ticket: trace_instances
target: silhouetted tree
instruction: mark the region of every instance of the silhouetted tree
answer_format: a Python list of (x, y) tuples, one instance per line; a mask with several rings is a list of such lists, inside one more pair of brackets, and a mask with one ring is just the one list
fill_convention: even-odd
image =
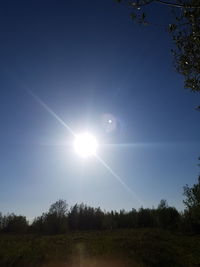
[(68, 215), (69, 227), (72, 230), (90, 230), (95, 229), (99, 230), (103, 228), (103, 220), (104, 214), (101, 210), (100, 208), (93, 208), (83, 204), (83, 203), (79, 205), (77, 204), (71, 208), (71, 209)]
[(57, 201), (50, 206), (49, 210), (49, 214), (54, 214), (55, 216), (55, 213), (57, 217), (59, 217), (66, 216), (68, 211), (68, 206), (65, 200), (60, 199), (60, 200)]
[(154, 214), (151, 209), (148, 209), (140, 208), (138, 212), (138, 227), (154, 227), (156, 224), (156, 222)]
[(0, 233), (2, 231), (3, 225), (3, 216), (1, 212), (0, 213)]
[(127, 215), (128, 217), (128, 221), (127, 219), (128, 223), (128, 227), (131, 228), (136, 228), (138, 225), (138, 211), (137, 213), (136, 209), (133, 208), (130, 212), (129, 211)]
[(68, 217), (69, 229), (74, 230), (78, 230), (79, 224), (79, 217), (78, 210), (78, 206), (76, 203), (73, 207), (72, 206), (68, 215)]
[(19, 215), (19, 216), (12, 213), (13, 214), (9, 214), (6, 216), (2, 217), (2, 231), (8, 233), (26, 233), (28, 229), (28, 223), (25, 216), (23, 216)]
[(51, 234), (62, 234), (67, 232), (68, 228), (68, 219), (67, 217), (68, 207), (65, 200), (58, 200), (50, 206), (49, 211), (48, 213), (43, 213), (42, 216), (35, 218), (31, 226), (31, 231), (36, 233)]
[(173, 207), (169, 207), (167, 201), (162, 199), (160, 202), (160, 205), (159, 203), (157, 211), (158, 217), (158, 222), (160, 227), (167, 229), (172, 229), (170, 230), (177, 229), (180, 222), (180, 215), (177, 210)]
[(119, 228), (119, 224), (118, 226), (119, 221), (119, 219), (118, 221), (119, 216), (118, 212), (114, 211), (110, 211), (112, 212), (104, 212), (104, 215), (102, 217), (102, 227), (103, 229), (107, 229), (111, 230), (114, 229)]
[(41, 234), (45, 232), (44, 225), (44, 218), (45, 216), (44, 212), (42, 216), (40, 216), (36, 217), (33, 221), (30, 227), (30, 232)]
[(185, 87), (189, 88), (193, 91), (200, 92), (200, 0), (174, 0), (173, 2), (169, 1), (155, 0), (115, 0), (118, 2), (127, 4), (133, 10), (134, 10), (131, 14), (131, 18), (135, 20), (139, 23), (145, 25), (152, 24), (162, 26), (156, 23), (150, 23), (147, 18), (146, 10), (151, 4), (164, 5), (172, 8), (171, 22), (168, 26), (169, 31), (172, 35), (175, 46), (175, 48), (171, 50), (174, 57), (175, 65), (177, 71), (184, 76), (185, 80)]
[(184, 193), (183, 193), (186, 198), (184, 201), (183, 201), (186, 207), (185, 214), (184, 213), (185, 218), (185, 222), (187, 222), (188, 228), (192, 228), (195, 232), (200, 232), (200, 176), (199, 176), (197, 184), (195, 184), (191, 187), (187, 186), (189, 185), (184, 186)]
[(167, 201), (165, 199), (161, 199), (160, 203), (158, 205), (158, 209), (165, 209), (169, 207)]

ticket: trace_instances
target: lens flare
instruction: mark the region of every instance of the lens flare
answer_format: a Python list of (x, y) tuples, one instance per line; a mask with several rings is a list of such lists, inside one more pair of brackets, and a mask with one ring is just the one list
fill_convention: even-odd
[[(36, 95), (29, 89), (27, 89), (27, 92), (47, 111), (61, 124), (75, 137), (74, 146), (75, 152), (80, 156), (84, 158), (86, 158), (90, 156), (95, 156), (99, 161), (110, 173), (114, 178), (118, 180), (123, 187), (133, 195), (138, 202), (142, 204), (143, 203), (136, 195), (133, 191), (109, 166), (103, 159), (96, 154), (96, 152), (98, 147), (98, 143), (95, 137), (87, 132), (82, 134), (76, 135), (69, 125), (64, 122), (53, 110)], [(104, 122), (115, 127), (112, 130), (115, 129), (115, 128), (116, 121), (114, 117), (108, 116)], [(133, 144), (125, 144), (129, 146), (135, 145)], [(111, 129), (106, 129), (110, 132)]]

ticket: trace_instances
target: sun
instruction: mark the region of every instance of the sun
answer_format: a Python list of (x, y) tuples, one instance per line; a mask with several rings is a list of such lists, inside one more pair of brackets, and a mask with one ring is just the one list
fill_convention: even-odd
[(87, 158), (96, 154), (96, 152), (98, 145), (97, 140), (94, 136), (87, 132), (86, 132), (84, 133), (83, 133), (76, 135), (74, 142), (74, 147), (75, 151), (79, 156), (83, 158)]

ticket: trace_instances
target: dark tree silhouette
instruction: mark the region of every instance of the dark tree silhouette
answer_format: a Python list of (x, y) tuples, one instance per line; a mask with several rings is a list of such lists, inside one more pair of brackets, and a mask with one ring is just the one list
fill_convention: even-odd
[(191, 187), (187, 186), (189, 185), (184, 186), (184, 193), (183, 193), (186, 198), (184, 201), (183, 201), (186, 207), (185, 214), (184, 213), (185, 218), (186, 226), (190, 225), (189, 226), (190, 229), (196, 232), (200, 232), (200, 176), (199, 176), (197, 184), (195, 184)]
[(49, 210), (49, 214), (56, 214), (56, 216), (60, 217), (65, 216), (67, 215), (68, 209), (68, 205), (67, 205), (65, 200), (60, 199), (60, 200), (57, 201), (50, 206)]
[(190, 189), (187, 185), (185, 188), (185, 193), (187, 197), (184, 203), (189, 203), (185, 212), (181, 214), (173, 207), (168, 205), (166, 200), (161, 200), (157, 208), (145, 208), (141, 207), (138, 211), (135, 208), (130, 211), (121, 210), (118, 212), (116, 211), (104, 212), (99, 208), (93, 208), (82, 203), (73, 205), (68, 212), (66, 201), (60, 200), (51, 205), (48, 212), (44, 213), (40, 216), (35, 218), (31, 225), (29, 225), (25, 217), (20, 215), (10, 214), (3, 216), (0, 212), (0, 232), (9, 233), (31, 233), (48, 235), (57, 234), (63, 234), (72, 231), (97, 230), (110, 230), (124, 228), (153, 227), (162, 228), (169, 230), (185, 230), (190, 231), (194, 229), (197, 231), (199, 223), (199, 203), (190, 201), (194, 199), (193, 195), (199, 199), (199, 184)]
[(155, 0), (116, 0), (117, 2), (126, 4), (133, 10), (134, 10), (131, 14), (131, 18), (135, 20), (139, 23), (145, 25), (151, 24), (158, 25), (158, 24), (149, 22), (147, 17), (148, 11), (148, 7), (152, 4), (163, 5), (167, 7), (171, 7), (172, 12), (173, 16), (170, 16), (172, 19), (171, 23), (167, 26), (175, 45), (175, 49), (172, 49), (172, 53), (174, 57), (175, 66), (177, 71), (184, 76), (185, 82), (185, 87), (190, 89), (196, 92), (200, 92), (200, 0), (175, 0), (171, 1)]
[(31, 230), (32, 232), (48, 234), (57, 234), (66, 233), (68, 229), (68, 220), (67, 216), (68, 212), (68, 207), (65, 200), (58, 200), (50, 206), (49, 211), (48, 213), (43, 213), (42, 216), (35, 218), (31, 226)]
[(173, 207), (169, 207), (167, 201), (162, 199), (159, 204), (157, 210), (158, 220), (159, 226), (166, 229), (170, 229), (172, 230), (178, 228), (178, 226), (180, 222), (180, 215), (177, 210)]
[(13, 214), (9, 214), (6, 216), (1, 216), (0, 221), (1, 219), (1, 230), (6, 233), (26, 233), (28, 229), (28, 223), (25, 216), (23, 216), (19, 215), (19, 216), (12, 213)]

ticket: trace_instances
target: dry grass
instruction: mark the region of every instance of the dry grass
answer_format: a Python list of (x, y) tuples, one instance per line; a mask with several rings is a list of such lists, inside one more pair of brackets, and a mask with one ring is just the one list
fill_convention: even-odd
[(77, 233), (70, 233), (66, 235), (52, 236), (37, 236), (27, 235), (23, 236), (5, 235), (0, 236), (0, 266), (3, 267), (11, 266), (30, 267), (34, 266), (51, 267), (63, 266), (76, 267), (134, 267), (167, 267), (174, 266), (191, 267), (200, 266), (200, 236), (188, 236), (155, 229), (136, 229), (130, 230), (126, 230), (81, 232)]

